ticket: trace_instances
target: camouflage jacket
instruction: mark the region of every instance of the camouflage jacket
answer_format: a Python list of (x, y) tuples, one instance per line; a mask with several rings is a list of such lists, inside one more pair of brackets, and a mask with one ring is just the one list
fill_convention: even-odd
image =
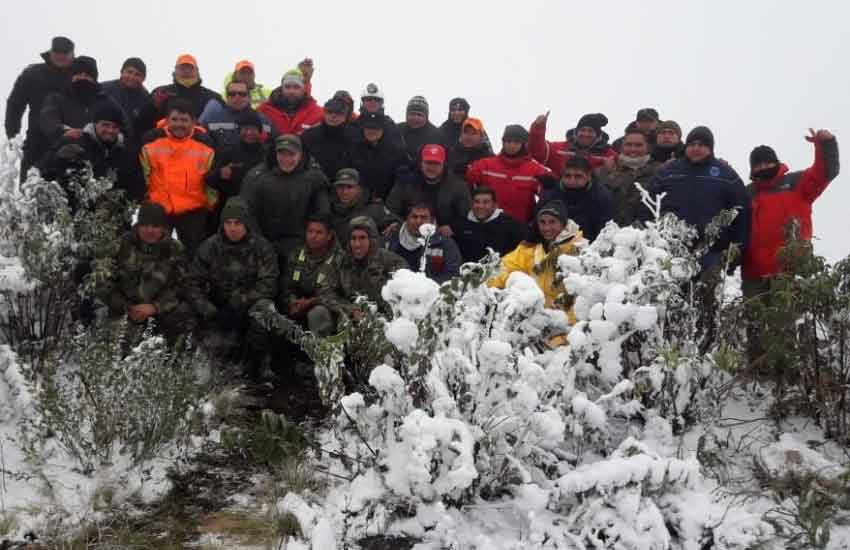
[(188, 266), (184, 248), (179, 242), (169, 237), (164, 237), (159, 243), (147, 244), (140, 240), (134, 228), (122, 237), (111, 282), (108, 303), (111, 315), (121, 315), (125, 313), (128, 306), (149, 303), (155, 306), (159, 314), (166, 314), (176, 309), (183, 300), (188, 276)]
[(619, 165), (613, 170), (609, 170), (605, 167), (596, 169), (594, 176), (610, 190), (614, 198), (615, 210), (614, 221), (621, 226), (628, 226), (639, 219), (638, 213), (642, 207), (640, 191), (633, 183), (638, 182), (646, 189), (656, 173), (662, 165), (654, 160), (636, 170)]
[(240, 313), (244, 313), (259, 300), (264, 299), (274, 300), (277, 293), (279, 273), (278, 258), (271, 244), (265, 239), (258, 235), (249, 234), (238, 243), (229, 242), (220, 231), (201, 244), (191, 266), (191, 294), (193, 307), (201, 315), (213, 314), (218, 308), (229, 307)]
[(319, 302), (337, 313), (347, 315), (354, 309), (354, 302), (357, 296), (361, 295), (378, 304), (380, 308), (386, 312), (386, 305), (381, 298), (381, 291), (393, 272), (400, 269), (409, 267), (407, 262), (396, 254), (382, 248), (378, 248), (373, 241), (374, 247), (365, 261), (357, 261), (348, 253), (344, 255), (338, 268), (323, 268), (325, 279), (319, 286)]
[(307, 253), (306, 248), (302, 246), (290, 253), (286, 261), (286, 265), (281, 274), (280, 287), (280, 300), (283, 305), (287, 304), (298, 298), (312, 298), (316, 296), (320, 285), (324, 282), (326, 275), (322, 269), (323, 265), (332, 270), (338, 269), (343, 255), (342, 250), (335, 246), (326, 254), (320, 257), (312, 257)]

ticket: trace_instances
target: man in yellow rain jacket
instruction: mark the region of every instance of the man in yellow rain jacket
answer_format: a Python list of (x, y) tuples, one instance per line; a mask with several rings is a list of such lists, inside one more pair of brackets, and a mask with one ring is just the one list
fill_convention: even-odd
[(566, 206), (559, 200), (551, 200), (542, 206), (537, 212), (531, 237), (518, 245), (516, 249), (504, 256), (500, 273), (487, 282), (490, 287), (504, 288), (510, 274), (519, 271), (531, 276), (541, 289), (545, 297), (545, 307), (565, 310), (572, 325), (576, 321), (572, 309), (572, 297), (566, 294), (558, 276), (558, 258), (564, 254), (577, 254), (577, 243), (584, 240), (577, 224), (568, 218)]

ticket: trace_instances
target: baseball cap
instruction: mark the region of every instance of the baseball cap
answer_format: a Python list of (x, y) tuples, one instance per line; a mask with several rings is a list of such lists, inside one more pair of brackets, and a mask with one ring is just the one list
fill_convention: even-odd
[(446, 152), (443, 146), (436, 144), (426, 144), (421, 151), (421, 158), (423, 161), (440, 162), (445, 162), (446, 158)]

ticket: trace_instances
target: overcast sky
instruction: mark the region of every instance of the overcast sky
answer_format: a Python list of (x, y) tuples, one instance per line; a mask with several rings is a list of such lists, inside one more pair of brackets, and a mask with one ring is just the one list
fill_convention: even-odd
[[(715, 133), (717, 155), (728, 160), (747, 181), (749, 152), (756, 144), (770, 144), (794, 170), (812, 163), (812, 148), (803, 138), (809, 127), (832, 129), (842, 147), (850, 142), (850, 118), (848, 114), (850, 39), (846, 28), (850, 9), (846, 2), (713, 1), (703, 2), (617, 1), (445, 1), (417, 2), (370, 0), (359, 2), (238, 0), (228, 2), (87, 0), (80, 2), (30, 0), (5, 4), (0, 44), (3, 55), (0, 89), (6, 96), (19, 72), (49, 46), (51, 36), (64, 33), (77, 43), (77, 52), (97, 58), (102, 81), (117, 77), (123, 59), (140, 56), (148, 63), (148, 88), (169, 82), (176, 55), (187, 51), (197, 57), (205, 84), (219, 91), (224, 75), (242, 57), (256, 62), (259, 81), (274, 87), (283, 73), (307, 55), (316, 61), (313, 93), (321, 103), (338, 89), (347, 89), (357, 98), (365, 84), (373, 80), (385, 89), (387, 112), (400, 122), (407, 99), (420, 93), (428, 99), (434, 124), (444, 121), (450, 97), (466, 97), (492, 137), (498, 138), (506, 124), (520, 123), (527, 127), (536, 115), (551, 109), (548, 134), (555, 141), (586, 112), (603, 112), (611, 119), (606, 131), (616, 139), (640, 107), (657, 107), (663, 119), (675, 119), (686, 131), (697, 124), (708, 124)], [(850, 254), (850, 192), (847, 175), (842, 173), (815, 205), (816, 250), (834, 260)]]

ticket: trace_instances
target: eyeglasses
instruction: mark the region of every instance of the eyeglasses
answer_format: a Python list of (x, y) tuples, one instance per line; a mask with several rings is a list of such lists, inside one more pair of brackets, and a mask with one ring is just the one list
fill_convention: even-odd
[(380, 102), (382, 101), (381, 98), (375, 97), (365, 97), (363, 98), (362, 98), (364, 102)]
[(248, 92), (234, 91), (228, 91), (227, 94), (228, 97), (246, 97), (248, 96)]

